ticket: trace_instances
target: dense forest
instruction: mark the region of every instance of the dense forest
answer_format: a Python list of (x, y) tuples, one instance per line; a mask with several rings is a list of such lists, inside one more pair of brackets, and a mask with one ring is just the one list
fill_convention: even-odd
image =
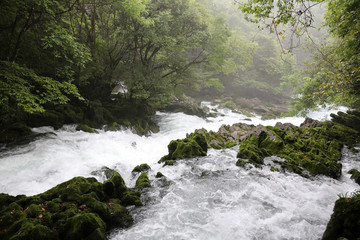
[[(360, 0), (74, 0), (0, 0), (0, 239), (318, 239), (360, 239), (360, 171), (359, 167), (360, 151)], [(323, 106), (337, 107), (332, 112)]]
[(177, 1), (156, 0), (64, 0), (54, 1), (38, 0), (16, 1), (5, 0), (1, 3), (0, 26), (1, 30), (0, 45), (1, 70), (0, 77), (1, 90), (0, 101), (2, 143), (13, 140), (29, 131), (28, 127), (48, 125), (58, 128), (64, 124), (81, 123), (98, 128), (106, 124), (115, 128), (121, 125), (132, 125), (138, 133), (156, 132), (158, 128), (151, 118), (157, 109), (163, 109), (173, 101), (174, 96), (180, 96), (184, 93), (196, 99), (217, 101), (234, 110), (254, 111), (255, 106), (270, 113), (268, 117), (274, 117), (286, 111), (286, 103), (292, 105), (291, 115), (324, 103), (344, 104), (351, 107), (359, 107), (359, 42), (358, 3), (354, 1), (329, 1), (325, 25), (332, 38), (324, 41), (314, 35), (319, 45), (313, 45), (311, 62), (307, 66), (299, 68), (296, 59), (303, 61), (309, 54), (293, 51), (293, 42), (298, 42), (297, 37), (302, 38), (314, 24), (317, 4), (324, 1), (315, 1), (314, 6), (301, 5), (303, 1), (278, 1), (275, 15), (272, 1), (253, 0), (243, 4), (232, 1), (181, 0)]

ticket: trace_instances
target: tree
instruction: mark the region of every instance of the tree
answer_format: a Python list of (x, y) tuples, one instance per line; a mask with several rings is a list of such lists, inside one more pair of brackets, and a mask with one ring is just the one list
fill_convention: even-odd
[[(314, 106), (318, 103), (329, 102), (338, 102), (342, 99), (341, 103), (358, 108), (360, 105), (360, 82), (359, 74), (360, 24), (358, 20), (360, 16), (360, 1), (344, 0), (326, 1), (322, 0), (312, 1), (304, 1), (296, 0), (286, 1), (280, 0), (275, 3), (275, 1), (255, 0), (251, 0), (244, 3), (240, 3), (239, 6), (245, 13), (253, 15), (257, 21), (268, 21), (267, 26), (281, 37), (282, 32), (278, 30), (278, 26), (282, 25), (290, 24), (292, 33), (298, 35), (305, 32), (312, 26), (313, 22), (312, 7), (323, 2), (327, 3), (328, 7), (325, 25), (329, 28), (329, 32), (335, 39), (332, 43), (330, 42), (324, 47), (320, 49), (313, 64), (319, 68), (312, 72), (306, 79), (306, 84), (299, 87), (304, 91), (300, 100), (312, 101), (315, 104), (303, 104), (306, 106)], [(309, 97), (309, 88), (312, 87), (312, 93)]]
[(90, 60), (87, 48), (76, 40), (67, 27), (68, 23), (64, 17), (75, 5), (70, 1), (57, 1), (37, 0), (15, 1), (5, 0), (1, 1), (0, 20), (0, 28), (2, 32), (0, 39), (0, 83), (1, 87), (0, 91), (1, 113), (4, 117), (8, 114), (24, 111), (28, 113), (42, 112), (45, 111), (45, 105), (52, 104), (63, 104), (69, 101), (70, 97), (78, 99), (82, 99), (76, 86), (72, 83), (75, 75), (75, 69), (78, 67), (85, 67), (86, 62)]

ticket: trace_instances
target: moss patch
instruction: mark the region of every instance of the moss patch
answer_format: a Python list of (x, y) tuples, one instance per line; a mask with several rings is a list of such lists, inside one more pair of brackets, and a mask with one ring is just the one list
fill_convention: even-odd
[(355, 169), (352, 169), (347, 172), (350, 174), (351, 174), (351, 179), (353, 179), (356, 183), (360, 185), (360, 173), (359, 171)]
[(192, 158), (198, 156), (206, 156), (207, 154), (207, 147), (208, 149), (207, 141), (205, 136), (201, 131), (197, 130), (186, 138), (182, 139), (174, 140), (169, 143), (168, 148), (169, 154), (163, 157), (159, 160), (159, 163), (164, 162), (165, 162), (165, 165), (172, 165), (175, 163), (171, 161), (174, 160)]
[(254, 133), (242, 140), (237, 157), (243, 159), (249, 159), (249, 162), (255, 164), (263, 164), (264, 157), (271, 156), (278, 156), (285, 159), (285, 162), (278, 162), (282, 168), (298, 173), (306, 177), (306, 171), (313, 175), (321, 174), (335, 178), (340, 177), (342, 165), (338, 162), (341, 158), (341, 150), (344, 145), (351, 146), (358, 140), (359, 133), (355, 130), (345, 126), (333, 122), (327, 121), (317, 125), (317, 127), (288, 127), (286, 130), (274, 127), (266, 127), (254, 132)]
[(353, 239), (358, 239), (360, 235), (360, 222), (359, 218), (360, 214), (360, 192), (358, 191), (354, 193), (349, 197), (342, 197), (336, 201), (334, 206), (333, 213), (324, 233), (322, 239), (325, 240), (335, 240), (340, 238)]
[(142, 164), (137, 166), (131, 171), (134, 172), (142, 172), (150, 170), (152, 168), (147, 164)]
[(151, 187), (150, 182), (148, 176), (146, 172), (142, 172), (144, 173), (141, 173), (136, 182), (136, 186), (135, 187), (139, 189), (143, 189), (149, 187)]
[(0, 230), (0, 239), (106, 239), (106, 231), (116, 227), (129, 227), (134, 221), (125, 206), (132, 205), (141, 206), (140, 193), (133, 193), (128, 190), (120, 174), (114, 171), (110, 179), (101, 184), (94, 178), (76, 177), (70, 180), (60, 184), (49, 190), (41, 194), (32, 197), (20, 196), (15, 197), (5, 194), (0, 194)]
[(77, 131), (82, 131), (90, 133), (95, 133), (96, 131), (92, 128), (85, 124), (79, 124), (76, 128)]

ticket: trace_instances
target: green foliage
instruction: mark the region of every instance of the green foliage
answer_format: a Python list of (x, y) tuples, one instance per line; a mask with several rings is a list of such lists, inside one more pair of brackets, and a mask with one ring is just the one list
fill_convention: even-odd
[(300, 81), (300, 86), (297, 91), (302, 95), (295, 102), (294, 113), (302, 108), (312, 108), (316, 105), (326, 103), (345, 104), (351, 107), (359, 108), (360, 104), (360, 78), (359, 71), (360, 57), (359, 53), (360, 45), (360, 25), (358, 21), (360, 5), (358, 1), (347, 0), (325, 1), (327, 0), (309, 1), (302, 1), (298, 0), (286, 1), (280, 1), (250, 0), (239, 5), (244, 13), (252, 15), (257, 22), (264, 21), (266, 25), (280, 37), (283, 33), (278, 26), (283, 25), (290, 25), (292, 34), (299, 36), (308, 32), (308, 28), (314, 25), (314, 19), (312, 11), (314, 6), (323, 2), (327, 3), (326, 25), (329, 31), (335, 39), (335, 41), (329, 41), (322, 45), (322, 48), (315, 53), (314, 61), (310, 63), (310, 73), (308, 73), (304, 81)]
[(0, 103), (2, 106), (2, 111), (6, 112), (10, 108), (19, 108), (29, 113), (44, 112), (44, 105), (48, 103), (57, 104), (66, 104), (69, 100), (69, 94), (79, 99), (83, 99), (80, 95), (76, 86), (69, 82), (60, 82), (48, 77), (39, 76), (32, 70), (26, 67), (22, 67), (15, 63), (4, 61), (0, 61), (0, 89), (1, 93), (0, 98)]

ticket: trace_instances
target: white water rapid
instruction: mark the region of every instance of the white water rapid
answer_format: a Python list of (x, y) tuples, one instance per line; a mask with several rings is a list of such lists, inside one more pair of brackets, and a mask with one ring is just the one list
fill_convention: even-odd
[[(194, 116), (189, 116), (182, 113), (158, 113), (157, 118), (161, 131), (148, 137), (141, 137), (128, 131), (110, 132), (99, 131), (99, 135), (75, 131), (75, 126), (68, 126), (56, 131), (47, 127), (34, 129), (38, 133), (53, 132), (42, 136), (29, 144), (9, 149), (3, 149), (0, 153), (0, 191), (13, 195), (21, 194), (32, 195), (43, 192), (52, 187), (75, 176), (95, 177), (91, 173), (105, 166), (117, 170), (123, 177), (128, 187), (134, 187), (137, 176), (130, 173), (135, 166), (147, 162), (152, 168), (149, 174), (152, 186), (142, 194), (144, 207), (129, 209), (135, 220), (135, 224), (127, 229), (119, 229), (110, 233), (109, 238), (114, 240), (167, 239), (201, 240), (254, 239), (320, 239), (331, 214), (334, 203), (338, 198), (337, 194), (343, 194), (352, 192), (359, 187), (345, 172), (359, 165), (359, 157), (345, 150), (343, 160), (343, 176), (337, 180), (322, 176), (311, 179), (305, 179), (296, 174), (272, 172), (267, 166), (262, 169), (252, 168), (245, 169), (235, 166), (238, 147), (224, 150), (209, 149), (208, 156), (178, 161), (174, 166), (163, 167), (156, 162), (167, 153), (167, 144), (173, 139), (184, 138), (186, 134), (203, 127), (208, 130), (216, 130), (223, 124), (232, 124), (238, 122), (253, 124), (273, 125), (277, 122), (290, 122), (299, 126), (304, 118), (291, 118), (263, 121), (255, 117), (250, 120), (245, 116), (224, 110), (225, 115), (205, 120)], [(323, 111), (309, 114), (312, 118), (322, 120), (328, 118), (330, 111)], [(155, 179), (155, 175), (160, 170), (168, 180)]]

